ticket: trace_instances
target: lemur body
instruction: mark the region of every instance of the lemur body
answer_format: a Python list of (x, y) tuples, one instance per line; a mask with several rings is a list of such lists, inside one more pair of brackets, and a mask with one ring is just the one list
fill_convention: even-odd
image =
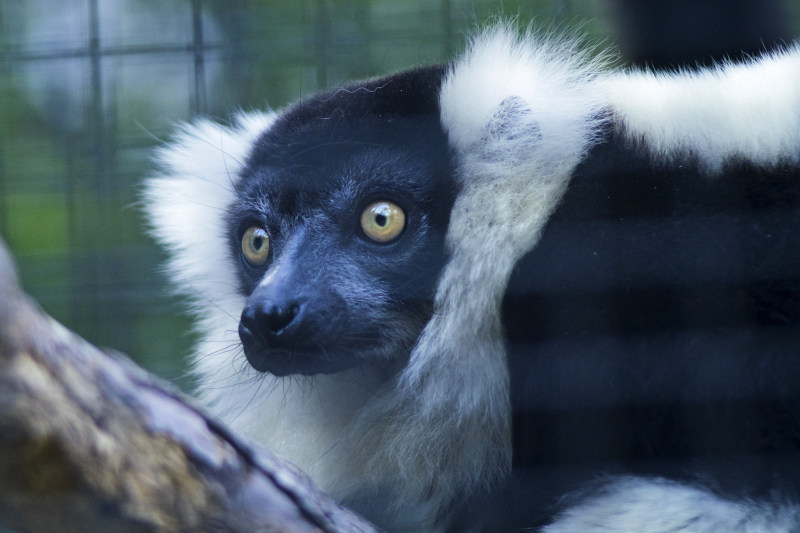
[[(146, 201), (155, 236), (171, 251), (170, 272), (179, 290), (192, 298), (201, 336), (195, 361), (200, 397), (229, 424), (297, 464), (330, 493), (393, 531), (445, 528), (468, 501), (495, 492), (531, 512), (522, 518), (481, 508), (482, 520), (497, 527), (500, 517), (549, 523), (554, 532), (592, 524), (617, 530), (656, 531), (697, 518), (709, 530), (745, 531), (742, 517), (797, 525), (795, 508), (787, 504), (768, 517), (756, 506), (650, 476), (612, 481), (560, 514), (552, 506), (559, 497), (604, 474), (681, 477), (681, 472), (714, 472), (757, 494), (761, 486), (794, 489), (800, 478), (780, 473), (798, 462), (800, 358), (800, 204), (800, 49), (699, 73), (663, 75), (608, 70), (566, 41), (539, 39), (498, 27), (478, 35), (465, 55), (451, 66), (422, 68), (325, 92), (278, 112), (243, 114), (229, 128), (202, 121), (188, 127), (159, 154), (163, 172), (147, 182)], [(663, 520), (648, 521), (653, 493), (664, 499)]]

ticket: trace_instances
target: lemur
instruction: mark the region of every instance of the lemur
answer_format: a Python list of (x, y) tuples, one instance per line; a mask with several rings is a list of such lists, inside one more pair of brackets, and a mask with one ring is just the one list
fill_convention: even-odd
[(201, 338), (193, 356), (199, 396), (227, 424), (301, 467), (326, 491), (390, 531), (495, 530), (527, 525), (549, 531), (784, 531), (800, 529), (800, 513), (792, 498), (800, 483), (800, 75), (800, 46), (737, 64), (666, 74), (611, 68), (570, 40), (518, 32), (501, 24), (477, 34), (464, 54), (448, 65), (427, 66), (326, 90), (277, 111), (239, 113), (228, 126), (201, 119), (185, 126), (158, 154), (160, 172), (146, 183), (145, 202), (153, 233), (169, 254), (168, 269), (177, 291), (190, 299)]

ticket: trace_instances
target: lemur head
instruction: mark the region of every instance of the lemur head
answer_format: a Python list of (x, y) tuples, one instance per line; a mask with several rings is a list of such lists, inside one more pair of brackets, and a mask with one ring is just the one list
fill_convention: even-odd
[(247, 298), (238, 329), (247, 360), (256, 370), (277, 375), (332, 373), (365, 363), (386, 369), (401, 367), (431, 314), (436, 282), (446, 258), (444, 238), (455, 193), (453, 174), (446, 137), (440, 124), (435, 86), (441, 78), (441, 68), (433, 67), (308, 98), (284, 114), (255, 144), (236, 185), (236, 201), (226, 212), (231, 251), (236, 261), (241, 293)]

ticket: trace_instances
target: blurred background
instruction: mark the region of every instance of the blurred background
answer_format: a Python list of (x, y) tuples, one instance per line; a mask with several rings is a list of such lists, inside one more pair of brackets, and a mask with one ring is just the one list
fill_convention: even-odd
[(236, 109), (277, 108), (321, 88), (426, 63), (446, 62), (463, 50), (469, 32), (499, 13), (544, 27), (571, 30), (620, 53), (619, 63), (661, 69), (706, 65), (727, 58), (735, 59), (787, 44), (800, 35), (800, 0), (672, 0), (667, 2), (630, 0), (541, 0), (537, 1), (439, 0), (306, 0), (282, 1), (172, 0), (0, 0), (0, 234), (14, 252), (24, 287), (54, 317), (95, 344), (123, 351), (151, 370), (186, 387), (185, 357), (192, 343), (188, 320), (179, 301), (171, 297), (159, 267), (164, 257), (146, 235), (137, 201), (142, 179), (152, 171), (151, 149), (168, 138), (176, 123), (204, 114), (224, 123)]

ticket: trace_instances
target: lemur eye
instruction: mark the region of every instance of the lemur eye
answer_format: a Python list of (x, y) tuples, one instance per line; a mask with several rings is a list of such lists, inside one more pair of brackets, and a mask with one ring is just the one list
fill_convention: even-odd
[(386, 243), (398, 237), (405, 227), (405, 213), (398, 205), (390, 201), (378, 201), (370, 204), (363, 210), (360, 220), (361, 227), (367, 237), (372, 240), (379, 243)]
[(267, 261), (269, 255), (270, 241), (269, 236), (265, 229), (257, 226), (251, 226), (245, 232), (242, 238), (241, 246), (244, 257), (248, 264), (253, 267), (259, 267), (264, 265)]

